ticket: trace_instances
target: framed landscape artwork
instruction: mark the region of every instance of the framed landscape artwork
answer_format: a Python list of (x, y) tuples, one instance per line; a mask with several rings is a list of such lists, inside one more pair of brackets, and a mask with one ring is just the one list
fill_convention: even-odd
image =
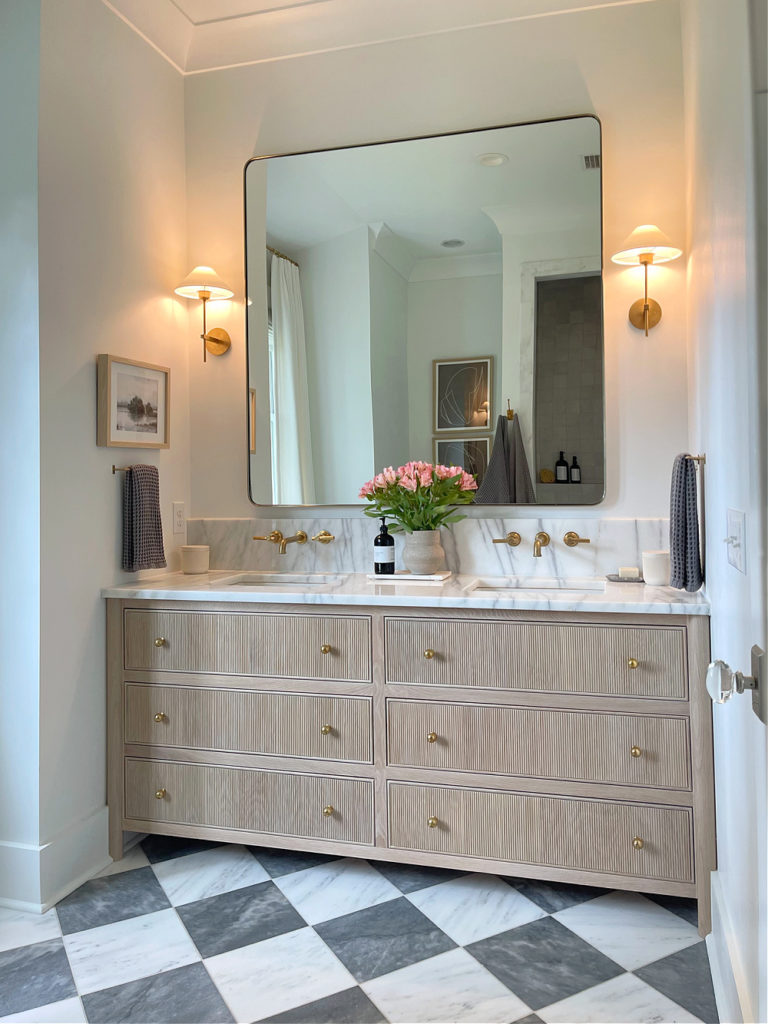
[(486, 357), (433, 360), (433, 421), (435, 433), (478, 431), (488, 431), (492, 422), (492, 410), (491, 406), (493, 357)]
[(466, 472), (476, 475), (478, 485), (482, 482), (488, 465), (490, 449), (490, 437), (452, 437), (448, 438), (434, 437), (434, 463), (449, 466), (462, 466)]
[(170, 402), (170, 368), (149, 363), (102, 354), (98, 358), (97, 387), (97, 446), (136, 448), (169, 448)]

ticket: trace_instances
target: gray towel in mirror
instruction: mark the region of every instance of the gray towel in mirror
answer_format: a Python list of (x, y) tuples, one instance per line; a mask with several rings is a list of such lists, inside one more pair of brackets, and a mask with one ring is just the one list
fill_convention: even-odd
[(122, 569), (131, 572), (152, 568), (165, 568), (167, 563), (165, 558), (159, 496), (159, 477), (157, 468), (149, 465), (133, 465), (125, 472), (123, 486), (123, 524)]
[(690, 592), (698, 591), (703, 584), (703, 576), (700, 553), (697, 488), (697, 473), (694, 461), (686, 454), (680, 454), (675, 458), (672, 471), (670, 505), (670, 558), (671, 564), (670, 583), (672, 587)]
[(497, 429), (487, 470), (484, 478), (476, 493), (475, 503), (490, 504), (508, 504), (535, 503), (535, 495), (524, 447), (522, 435), (517, 414), (510, 422), (505, 415), (499, 415), (497, 423)]

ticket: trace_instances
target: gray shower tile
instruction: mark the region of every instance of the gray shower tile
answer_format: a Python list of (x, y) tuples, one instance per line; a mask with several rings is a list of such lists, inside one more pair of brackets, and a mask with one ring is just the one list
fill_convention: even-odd
[(56, 908), (63, 935), (69, 934), (165, 909), (171, 905), (150, 866), (125, 872), (96, 878), (86, 883), (59, 903)]

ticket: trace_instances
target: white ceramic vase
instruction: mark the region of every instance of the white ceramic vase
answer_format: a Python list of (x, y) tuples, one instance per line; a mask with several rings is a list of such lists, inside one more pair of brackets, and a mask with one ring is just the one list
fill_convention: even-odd
[(446, 560), (445, 551), (441, 542), (441, 530), (437, 530), (422, 530), (404, 534), (405, 541), (402, 556), (404, 567), (412, 573), (421, 574), (430, 574), (446, 569)]

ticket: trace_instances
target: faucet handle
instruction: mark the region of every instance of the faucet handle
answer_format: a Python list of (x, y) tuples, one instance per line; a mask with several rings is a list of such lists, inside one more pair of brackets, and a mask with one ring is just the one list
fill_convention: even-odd
[(252, 538), (254, 540), (259, 540), (268, 541), (279, 545), (283, 539), (282, 531), (272, 530), (268, 536), (261, 536), (257, 535)]
[(514, 531), (509, 533), (503, 538), (495, 538), (491, 541), (495, 544), (506, 544), (511, 547), (519, 546), (521, 542), (521, 537), (519, 533)]
[(335, 536), (330, 533), (326, 530), (321, 530), (318, 534), (314, 535), (311, 539), (322, 544), (326, 545), (335, 540)]
[(568, 531), (563, 538), (565, 544), (570, 547), (575, 547), (579, 544), (587, 544), (591, 543), (590, 539), (580, 537), (578, 533), (574, 531)]

